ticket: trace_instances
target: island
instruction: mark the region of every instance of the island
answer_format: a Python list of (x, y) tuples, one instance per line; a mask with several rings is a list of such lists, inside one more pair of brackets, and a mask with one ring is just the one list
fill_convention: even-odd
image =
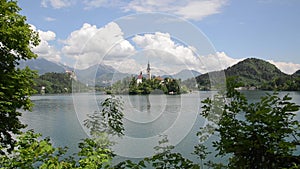
[(114, 94), (119, 94), (140, 95), (157, 94), (178, 95), (183, 93), (187, 93), (189, 91), (185, 85), (181, 85), (181, 79), (176, 79), (171, 77), (167, 77), (163, 78), (159, 76), (152, 75), (151, 72), (150, 64), (148, 61), (146, 72), (147, 72), (144, 76), (142, 71), (137, 75), (136, 76), (132, 75), (131, 77), (128, 77), (113, 84), (110, 89), (109, 89), (105, 91), (109, 94), (113, 93)]

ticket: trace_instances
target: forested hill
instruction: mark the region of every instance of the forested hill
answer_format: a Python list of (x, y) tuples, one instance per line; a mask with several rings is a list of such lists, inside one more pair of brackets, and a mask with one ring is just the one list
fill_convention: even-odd
[(276, 67), (276, 66), (266, 61), (258, 59), (253, 58), (249, 58), (244, 60), (233, 66), (226, 69), (225, 71), (226, 77), (235, 76), (237, 76), (238, 80), (244, 84), (244, 86), (256, 86), (258, 87), (273, 80), (274, 80), (275, 76), (277, 78), (281, 77), (286, 78), (289, 76), (282, 72)]
[(75, 79), (70, 74), (64, 73), (49, 72), (42, 75), (35, 79), (34, 78), (35, 84), (34, 89), (40, 94), (46, 93), (47, 94), (69, 93), (74, 92), (81, 92), (88, 91), (88, 88), (83, 84)]
[[(267, 90), (300, 90), (300, 81), (299, 76), (296, 77), (292, 75), (288, 75), (282, 72), (274, 65), (266, 61), (259, 59), (254, 58), (250, 58), (242, 61), (233, 66), (226, 69), (225, 72), (226, 77), (235, 77), (237, 82), (240, 87), (250, 88), (250, 87), (258, 89)], [(199, 85), (200, 89), (210, 89), (210, 85), (209, 78), (208, 74), (204, 74), (197, 77), (196, 78)]]

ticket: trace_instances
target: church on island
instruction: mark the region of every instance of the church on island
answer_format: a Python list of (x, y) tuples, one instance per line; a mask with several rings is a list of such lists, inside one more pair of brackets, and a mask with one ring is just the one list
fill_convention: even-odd
[[(151, 70), (149, 60), (148, 62), (147, 67), (146, 71), (147, 69), (147, 79), (151, 80)], [(142, 77), (143, 79), (142, 71), (141, 71), (137, 78), (137, 84), (143, 83), (142, 82)]]
[(132, 79), (130, 83), (129, 82), (129, 87), (128, 91), (130, 95), (141, 94), (146, 95), (151, 93), (156, 94), (163, 94), (161, 93), (173, 95), (176, 94), (181, 94), (180, 85), (180, 81), (176, 79), (169, 77), (164, 78), (164, 79), (159, 76), (154, 76), (151, 74), (151, 70), (149, 60), (148, 62), (146, 71), (148, 75), (144, 76), (142, 70), (139, 75), (136, 76), (138, 77), (132, 77)]

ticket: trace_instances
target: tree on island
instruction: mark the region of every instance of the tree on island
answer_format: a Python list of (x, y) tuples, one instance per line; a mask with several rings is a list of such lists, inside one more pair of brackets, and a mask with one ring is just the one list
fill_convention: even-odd
[(129, 87), (129, 94), (135, 95), (136, 94), (141, 94), (146, 95), (151, 93), (156, 90), (158, 90), (163, 91), (158, 93), (171, 94), (181, 94), (182, 92), (180, 86), (180, 80), (170, 78), (166, 78), (163, 80), (161, 80), (158, 78), (147, 79), (143, 77), (142, 81), (141, 83), (137, 83), (137, 79), (134, 77), (133, 77), (130, 82)]

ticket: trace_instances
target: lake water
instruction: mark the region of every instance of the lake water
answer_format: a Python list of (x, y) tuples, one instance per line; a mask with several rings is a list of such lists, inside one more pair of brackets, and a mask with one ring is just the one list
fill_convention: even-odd
[[(125, 116), (124, 121), (125, 135), (122, 139), (114, 138), (117, 143), (112, 149), (119, 155), (118, 159), (146, 157), (154, 153), (153, 147), (156, 146), (161, 134), (167, 134), (171, 145), (176, 145), (174, 150), (181, 153), (185, 156), (193, 160), (198, 160), (191, 153), (194, 147), (198, 142), (196, 134), (199, 128), (205, 124), (205, 120), (198, 115), (201, 110), (201, 100), (213, 95), (213, 92), (194, 92), (190, 94), (176, 95), (162, 95), (136, 96), (123, 95), (121, 97), (124, 102), (124, 110)], [(100, 109), (99, 103), (109, 96), (95, 93), (81, 93), (72, 95), (55, 95), (33, 96), (32, 99), (35, 105), (32, 112), (24, 112), (21, 120), (28, 125), (27, 129), (34, 129), (35, 132), (41, 133), (45, 136), (49, 136), (55, 146), (69, 146), (69, 155), (78, 151), (77, 145), (80, 141), (88, 136), (88, 131), (83, 125), (83, 120), (87, 119), (87, 114), (91, 114)], [(259, 101), (257, 100), (266, 93), (261, 91), (246, 91), (245, 94), (250, 102)], [(300, 92), (289, 92), (294, 102), (300, 104)], [(207, 140), (206, 144), (210, 145), (211, 141), (217, 139), (212, 136)], [(208, 158), (217, 161), (221, 160), (214, 157), (213, 153)], [(280, 95), (284, 95), (288, 92), (281, 92)]]

